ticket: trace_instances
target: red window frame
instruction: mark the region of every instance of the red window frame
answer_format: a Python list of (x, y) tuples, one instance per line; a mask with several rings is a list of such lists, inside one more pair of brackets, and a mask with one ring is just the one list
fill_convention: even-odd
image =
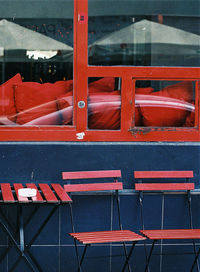
[[(64, 126), (40, 127), (0, 127), (0, 141), (192, 141), (190, 142), (200, 141), (200, 111), (199, 109), (200, 83), (198, 82), (196, 97), (198, 103), (196, 111), (196, 115), (198, 122), (197, 126), (192, 128), (174, 128), (173, 131), (167, 128), (163, 128), (158, 130), (153, 129), (149, 129), (147, 133), (139, 130), (134, 133), (130, 131), (132, 124), (132, 118), (134, 110), (133, 79), (142, 79), (149, 80), (153, 79), (164, 80), (174, 80), (178, 79), (185, 80), (200, 80), (200, 67), (134, 67), (126, 66), (120, 67), (108, 66), (104, 67), (100, 66), (88, 66), (88, 0), (74, 0), (74, 103), (73, 126), (68, 127)], [(121, 128), (119, 131), (99, 130), (88, 130), (87, 125), (87, 113), (88, 77), (119, 77), (122, 79), (121, 100)], [(85, 107), (79, 109), (78, 104), (79, 101), (85, 101)]]

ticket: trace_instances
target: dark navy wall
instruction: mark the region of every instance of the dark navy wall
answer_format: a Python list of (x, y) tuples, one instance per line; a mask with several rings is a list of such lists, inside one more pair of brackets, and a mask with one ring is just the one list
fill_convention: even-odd
[(61, 177), (61, 171), (68, 171), (121, 169), (125, 188), (133, 189), (133, 170), (194, 170), (196, 184), (200, 187), (200, 168), (200, 143), (149, 143), (0, 143), (0, 182), (18, 181), (23, 182), (29, 181), (36, 182), (62, 182)]
[[(61, 182), (61, 171), (98, 170), (121, 169), (125, 188), (121, 195), (121, 204), (123, 225), (124, 229), (130, 229), (137, 232), (141, 229), (141, 224), (138, 197), (133, 190), (133, 170), (194, 170), (195, 176), (194, 180), (198, 189), (200, 176), (199, 170), (200, 160), (200, 143), (194, 143), (65, 143), (0, 143), (0, 182)], [(41, 265), (43, 272), (71, 272), (76, 271), (76, 259), (75, 259), (72, 239), (67, 235), (71, 230), (68, 204), (59, 208), (35, 242), (31, 249), (32, 253)], [(113, 198), (109, 195), (92, 195), (73, 195), (73, 202), (76, 231), (85, 231), (115, 229), (117, 222), (115, 208), (113, 211)], [(166, 194), (164, 202), (161, 195), (150, 195), (145, 198), (145, 228), (159, 228), (162, 223), (162, 217), (164, 217), (164, 226), (171, 228), (189, 227), (188, 222), (187, 202), (182, 194), (178, 196)], [(193, 259), (193, 247), (191, 241), (183, 241), (183, 245), (174, 241), (166, 242), (162, 246), (158, 243), (152, 262), (151, 271), (156, 272), (188, 272)], [(87, 257), (84, 264), (84, 272), (119, 272), (123, 262), (123, 250), (120, 246), (98, 245), (89, 248)], [(24, 230), (27, 243), (38, 228), (40, 220), (50, 210), (50, 206), (42, 206), (38, 212), (33, 217), (29, 225)], [(132, 265), (136, 272), (144, 271), (145, 259), (143, 243), (139, 243), (135, 248)], [(14, 247), (0, 265), (0, 272), (7, 272), (16, 260), (18, 255)], [(194, 228), (200, 228), (200, 220), (198, 215), (200, 206), (200, 200), (199, 189), (192, 196), (193, 201), (194, 223)], [(16, 220), (17, 206), (2, 206), (3, 210), (8, 217), (10, 222), (15, 226)], [(7, 238), (0, 230), (0, 254), (7, 248), (8, 242)], [(20, 261), (13, 271), (18, 272), (29, 272), (30, 270), (24, 262)], [(33, 208), (27, 205), (24, 209), (25, 219), (30, 215)], [(165, 255), (161, 258), (158, 253), (162, 250)], [(160, 203), (164, 203), (165, 209), (164, 214)], [(150, 248), (149, 241), (146, 247)]]

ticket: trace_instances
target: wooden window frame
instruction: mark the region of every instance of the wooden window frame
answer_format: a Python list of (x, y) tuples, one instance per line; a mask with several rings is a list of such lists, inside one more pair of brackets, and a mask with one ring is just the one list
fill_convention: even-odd
[[(134, 111), (133, 88), (133, 79), (142, 79), (149, 80), (153, 79), (162, 80), (174, 80), (178, 79), (185, 80), (193, 80), (195, 81), (200, 80), (200, 67), (155, 67), (105, 66), (92, 66), (88, 65), (88, 0), (74, 0), (74, 89), (73, 126), (62, 126), (18, 127), (0, 126), (0, 141), (105, 141), (119, 141), (124, 142), (128, 141), (132, 142), (139, 141), (143, 142), (146, 141), (152, 142), (157, 141), (167, 141), (171, 142), (176, 141), (183, 141), (196, 142), (200, 141), (200, 112), (199, 107), (200, 85), (199, 81), (196, 86), (196, 99), (198, 100), (196, 112), (196, 118), (198, 118), (198, 122), (197, 126), (190, 128), (174, 128), (173, 130), (168, 128), (162, 128), (158, 130), (154, 129), (150, 129), (145, 131), (138, 130), (133, 133), (130, 129), (132, 125), (132, 118)], [(121, 98), (121, 130), (89, 130), (87, 127), (87, 115), (88, 77), (119, 77), (122, 79)], [(81, 108), (77, 106), (79, 101), (85, 101), (85, 107)]]

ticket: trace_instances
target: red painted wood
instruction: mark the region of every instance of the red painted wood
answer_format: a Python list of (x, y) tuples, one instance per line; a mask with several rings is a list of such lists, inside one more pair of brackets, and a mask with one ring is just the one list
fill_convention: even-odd
[(175, 128), (173, 131), (169, 129), (164, 129), (153, 128), (146, 133), (144, 129), (144, 134), (141, 129), (133, 135), (129, 130), (125, 131), (107, 131), (109, 130), (101, 131), (94, 130), (88, 131), (84, 131), (85, 135), (84, 140), (77, 140), (77, 131), (75, 128), (71, 128), (62, 126), (61, 128), (52, 126), (53, 127), (39, 127), (41, 128), (33, 127), (14, 127), (11, 129), (4, 126), (0, 127), (0, 141), (42, 141), (62, 141), (75, 142), (84, 142), (91, 141), (99, 142), (106, 141), (119, 142), (117, 141), (126, 142), (128, 141), (133, 142), (153, 142), (157, 141), (168, 142), (183, 142), (187, 141), (192, 142), (200, 142), (200, 133), (199, 128)]
[(182, 191), (189, 190), (194, 190), (195, 186), (194, 183), (136, 183), (135, 186), (135, 190), (138, 191), (177, 191), (177, 190), (179, 191), (184, 190)]
[(175, 79), (179, 80), (184, 79), (192, 80), (199, 79), (199, 74), (200, 68), (198, 67), (142, 67), (136, 66), (138, 67), (130, 66), (129, 67), (123, 66), (124, 67), (116, 66), (88, 66), (87, 70), (89, 78), (90, 77), (106, 77), (104, 76), (113, 77), (123, 77), (124, 75), (129, 76), (133, 78), (137, 78), (141, 80), (145, 78), (154, 79), (158, 79), (162, 80), (166, 79)]
[[(74, 1), (74, 87), (74, 102), (73, 123), (74, 127), (64, 126), (53, 126), (27, 127), (21, 126), (12, 128), (3, 126), (0, 127), (0, 141), (80, 141), (77, 138), (77, 132), (85, 132), (85, 137), (82, 141), (110, 141), (114, 142), (119, 141), (138, 141), (142, 142), (151, 141), (175, 141), (180, 142), (189, 141), (193, 142), (200, 141), (200, 126), (193, 128), (152, 128), (152, 131), (144, 130), (143, 134), (141, 129), (133, 135), (129, 130), (131, 126), (130, 111), (126, 110), (126, 105), (131, 108), (128, 104), (132, 103), (131, 95), (132, 89), (128, 87), (132, 78), (149, 80), (153, 79), (166, 80), (199, 80), (200, 67), (156, 67), (124, 66), (88, 66), (88, 22), (82, 23), (78, 21), (79, 14), (87, 14), (88, 6), (87, 0), (81, 1)], [(87, 107), (81, 109), (77, 107), (78, 101), (83, 100), (87, 104), (87, 81), (88, 77), (107, 77), (105, 76), (122, 77), (122, 88), (124, 88), (122, 92), (122, 108), (121, 131), (102, 131), (98, 130), (90, 131), (87, 130)], [(199, 116), (199, 107), (197, 111)]]
[(64, 188), (66, 192), (75, 192), (98, 191), (115, 190), (122, 190), (123, 188), (123, 184), (120, 182), (117, 182), (113, 183), (103, 183), (85, 184), (74, 184), (64, 185)]
[(56, 197), (52, 190), (51, 189), (48, 184), (39, 184), (39, 186), (41, 190), (44, 195), (45, 199), (46, 197), (47, 202), (59, 202), (59, 201)]
[(200, 229), (172, 229), (168, 230), (141, 230), (140, 232), (146, 236), (148, 238), (153, 240), (170, 239), (199, 239), (200, 237)]
[(68, 234), (80, 242), (84, 244), (102, 243), (117, 242), (134, 241), (145, 240), (146, 238), (133, 232), (129, 230), (116, 230), (112, 231), (101, 231), (93, 232), (73, 233)]
[(58, 196), (62, 202), (71, 202), (72, 200), (61, 185), (59, 184), (51, 184), (52, 187), (55, 191)]
[(36, 189), (37, 191), (36, 197), (31, 197), (33, 202), (44, 202), (45, 201), (41, 195), (36, 185), (32, 183), (28, 183), (26, 184), (27, 188)]
[(121, 170), (102, 170), (97, 171), (86, 171), (68, 172), (63, 172), (62, 174), (62, 178), (65, 179), (80, 179), (97, 178), (108, 178), (121, 177)]
[(28, 198), (26, 197), (19, 196), (18, 191), (20, 189), (24, 188), (22, 184), (15, 183), (13, 184), (17, 197), (18, 201), (21, 202), (26, 203), (30, 202)]
[(6, 183), (2, 183), (0, 184), (1, 188), (2, 196), (4, 202), (15, 202), (15, 201), (12, 191), (10, 184)]
[[(200, 125), (196, 128), (178, 128), (170, 129), (156, 128), (151, 131), (143, 133), (139, 131), (133, 135), (129, 130), (131, 126), (130, 111), (126, 111), (126, 105), (133, 103), (130, 98), (132, 90), (131, 88), (127, 88), (132, 78), (149, 80), (153, 79), (178, 80), (199, 80), (200, 68), (198, 67), (156, 67), (124, 66), (88, 66), (88, 22), (82, 23), (78, 21), (79, 14), (87, 14), (88, 8), (87, 0), (83, 0), (81, 1), (74, 1), (74, 87), (74, 102), (73, 123), (74, 127), (64, 126), (54, 126), (26, 127), (22, 126), (12, 128), (3, 126), (0, 127), (0, 141), (79, 141), (76, 136), (77, 132), (85, 132), (85, 137), (82, 141), (113, 141), (111, 142), (120, 141), (166, 141), (176, 141), (180, 142), (187, 141), (200, 141)], [(77, 107), (77, 102), (81, 100), (85, 101), (87, 106), (87, 81), (88, 77), (106, 77), (105, 76), (122, 77), (122, 88), (124, 88), (122, 94), (123, 95), (122, 99), (123, 103), (122, 108), (121, 131), (103, 131), (97, 130), (91, 131), (87, 131), (87, 107), (81, 109)], [(197, 109), (198, 113), (199, 115), (199, 109)]]
[(191, 178), (195, 175), (193, 175), (193, 171), (134, 171), (134, 177), (137, 178)]
[[(76, 20), (74, 32), (76, 43), (76, 56), (77, 64), (74, 63), (75, 67), (74, 71), (76, 71), (76, 76), (74, 73), (74, 81), (76, 85), (76, 90), (74, 90), (76, 93), (74, 104), (75, 106), (80, 101), (84, 101), (86, 106), (84, 108), (80, 108), (76, 106), (75, 112), (76, 116), (76, 124), (77, 132), (85, 132), (87, 129), (87, 116), (88, 112), (87, 108), (88, 94), (88, 78), (87, 73), (88, 53), (88, 23), (87, 19), (88, 11), (88, 0), (82, 0), (80, 1), (75, 1), (77, 9), (75, 12), (75, 18), (74, 23)], [(80, 14), (85, 14), (86, 21), (83, 24), (80, 20)]]

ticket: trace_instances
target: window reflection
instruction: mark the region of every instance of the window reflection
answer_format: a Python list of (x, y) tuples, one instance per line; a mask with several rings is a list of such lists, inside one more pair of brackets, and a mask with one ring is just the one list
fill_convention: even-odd
[[(89, 45), (88, 52), (90, 65), (122, 65), (145, 66), (200, 66), (200, 18), (198, 13), (200, 9), (194, 10), (188, 9), (187, 4), (184, 0), (178, 1), (174, 1), (170, 6), (162, 4), (163, 1), (124, 1), (124, 8), (121, 4), (121, 1), (115, 1), (115, 6), (108, 5), (104, 12), (102, 10), (98, 13), (93, 0), (89, 0), (89, 20), (88, 41)], [(103, 9), (103, 1), (98, 7)], [(146, 7), (144, 15), (144, 2), (146, 2)], [(178, 7), (182, 3), (182, 10)]]
[(88, 129), (111, 130), (120, 130), (121, 101), (120, 78), (106, 77), (104, 78), (89, 78), (88, 89)]
[(176, 82), (158, 81), (154, 81), (146, 82), (149, 87), (138, 88), (138, 86), (145, 83), (141, 81), (136, 81), (135, 98), (135, 126), (146, 127), (194, 127), (195, 123), (195, 97), (194, 82), (188, 81)]
[[(52, 18), (49, 14), (53, 15), (51, 8), (47, 2), (48, 8), (44, 18), (31, 16), (33, 17), (29, 19), (15, 18), (11, 19), (3, 18), (0, 21), (0, 79), (1, 83), (0, 88), (0, 125), (19, 126), (68, 125), (72, 125), (73, 89), (73, 11), (71, 8), (71, 16), (67, 19), (58, 19)], [(73, 1), (67, 5), (73, 6)]]

